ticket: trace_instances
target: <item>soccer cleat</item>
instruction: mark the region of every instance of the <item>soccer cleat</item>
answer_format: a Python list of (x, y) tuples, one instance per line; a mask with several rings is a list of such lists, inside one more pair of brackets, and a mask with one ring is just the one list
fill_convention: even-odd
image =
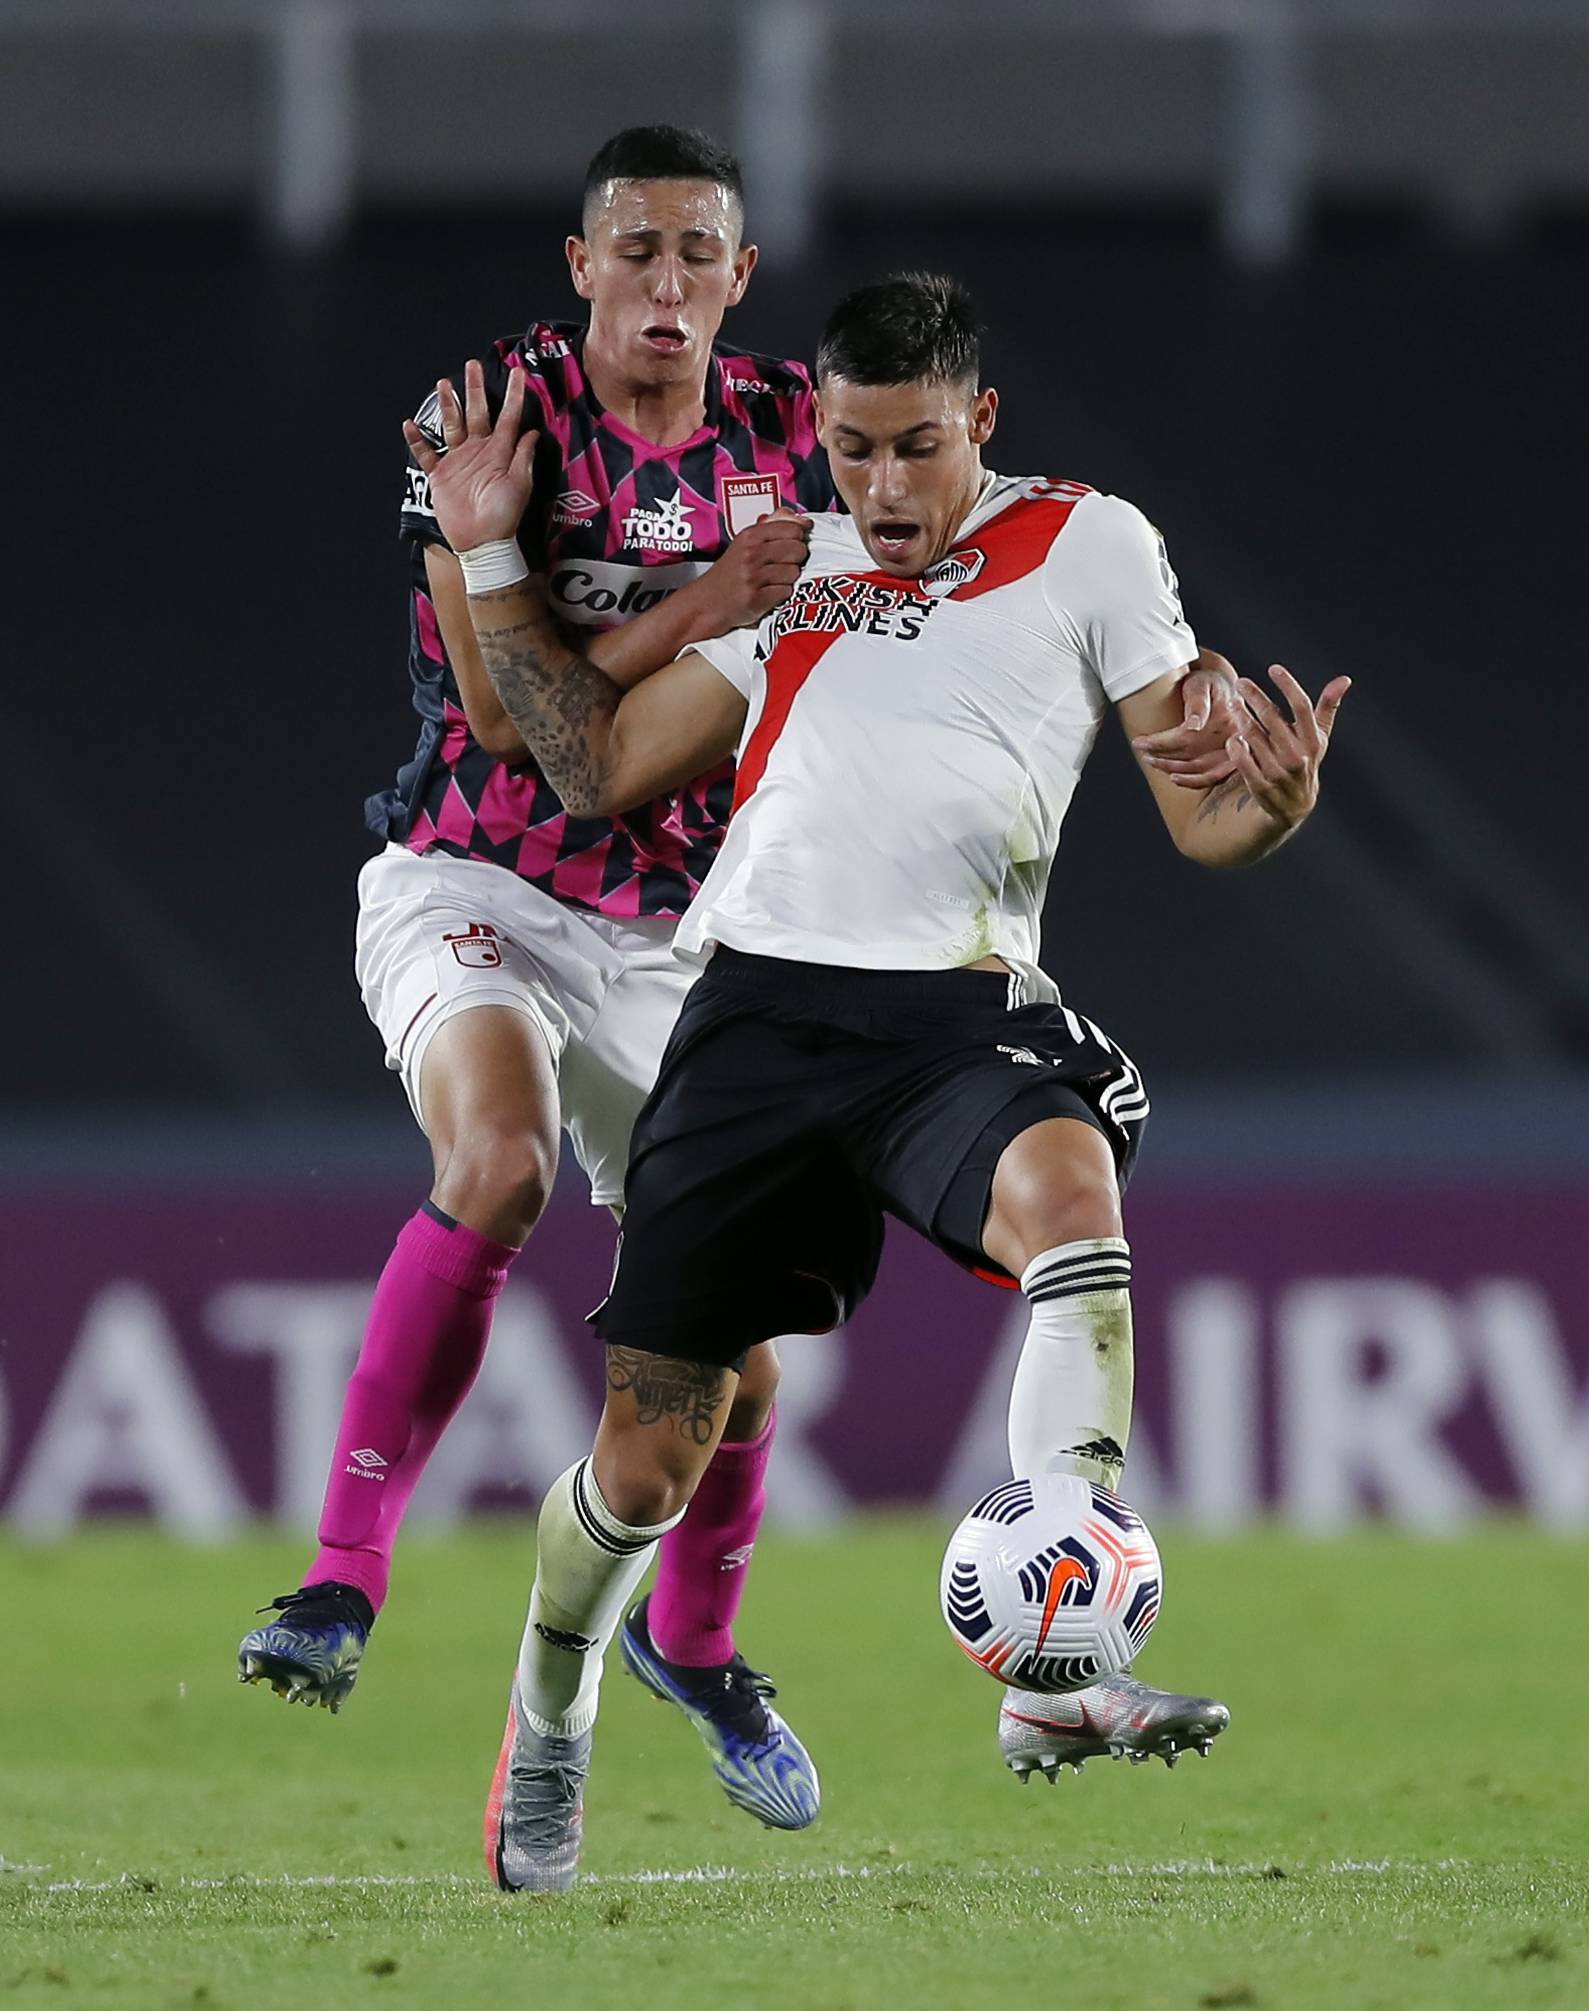
[(1207, 1756), (1213, 1741), (1230, 1723), (1229, 1709), (1213, 1699), (1158, 1691), (1122, 1671), (1068, 1695), (1045, 1695), (1009, 1689), (1000, 1705), (999, 1746), (1005, 1763), (1024, 1784), (1035, 1770), (1054, 1782), (1066, 1764), (1080, 1772), (1087, 1759), (1100, 1756), (1125, 1757), (1138, 1766), (1157, 1756), (1173, 1767), (1185, 1749)]
[(484, 1843), (488, 1872), (499, 1890), (547, 1894), (569, 1890), (575, 1885), (582, 1838), (583, 1793), (592, 1751), (591, 1730), (567, 1737), (538, 1733), (523, 1718), (514, 1680), (505, 1732), (485, 1810)]
[(624, 1666), (658, 1697), (675, 1704), (695, 1727), (711, 1755), (713, 1770), (730, 1801), (773, 1829), (800, 1830), (814, 1822), (821, 1810), (820, 1784), (815, 1766), (797, 1736), (767, 1701), (777, 1692), (765, 1676), (750, 1669), (738, 1653), (728, 1664), (700, 1670), (664, 1660), (652, 1643), (647, 1622), (649, 1594), (630, 1611), (618, 1638)]
[(338, 1711), (354, 1686), (375, 1613), (366, 1596), (355, 1587), (329, 1581), (304, 1586), (258, 1610), (276, 1612), (280, 1617), (246, 1635), (238, 1649), (238, 1676), (243, 1683), (267, 1681), (278, 1696)]

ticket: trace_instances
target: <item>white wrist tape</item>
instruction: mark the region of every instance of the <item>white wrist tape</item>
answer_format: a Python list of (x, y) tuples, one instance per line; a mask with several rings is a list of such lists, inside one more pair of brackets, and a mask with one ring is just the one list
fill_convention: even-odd
[(482, 594), (515, 585), (529, 577), (530, 570), (516, 541), (510, 538), (486, 543), (456, 554), (468, 594)]

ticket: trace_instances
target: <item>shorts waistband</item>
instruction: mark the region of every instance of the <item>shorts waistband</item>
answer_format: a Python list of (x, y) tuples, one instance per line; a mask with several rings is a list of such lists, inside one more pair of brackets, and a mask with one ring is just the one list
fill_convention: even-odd
[(965, 967), (946, 970), (880, 970), (805, 962), (750, 954), (719, 943), (706, 966), (706, 978), (741, 989), (783, 999), (832, 999), (839, 997), (860, 1001), (938, 1003), (984, 996), (990, 1004), (1007, 1000), (1015, 973)]

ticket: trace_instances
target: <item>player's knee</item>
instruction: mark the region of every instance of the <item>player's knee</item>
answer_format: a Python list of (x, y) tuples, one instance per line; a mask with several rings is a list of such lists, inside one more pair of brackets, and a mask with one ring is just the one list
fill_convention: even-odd
[(651, 1529), (680, 1515), (692, 1499), (698, 1477), (695, 1473), (672, 1472), (652, 1464), (641, 1466), (618, 1460), (597, 1466), (597, 1479), (603, 1498), (617, 1519), (637, 1529)]
[(1122, 1232), (1118, 1192), (1113, 1181), (1063, 1176), (1042, 1181), (1023, 1197), (1011, 1223), (1029, 1258), (1047, 1249), (1073, 1242), (1119, 1237)]
[(556, 1174), (556, 1145), (529, 1128), (484, 1126), (470, 1129), (454, 1141), (443, 1163), (438, 1166), (435, 1195), (438, 1206), (473, 1227), (507, 1242), (523, 1242), (544, 1212)]
[(748, 1353), (725, 1425), (724, 1439), (733, 1444), (745, 1444), (761, 1437), (770, 1419), (781, 1375), (781, 1369), (775, 1346), (771, 1341), (754, 1346)]
[(1006, 1251), (1012, 1246), (1025, 1263), (1044, 1250), (1071, 1242), (1116, 1237), (1122, 1234), (1118, 1185), (1111, 1165), (1097, 1153), (1009, 1152), (999, 1164), (989, 1225), (1002, 1245), (1000, 1261), (1008, 1262)]

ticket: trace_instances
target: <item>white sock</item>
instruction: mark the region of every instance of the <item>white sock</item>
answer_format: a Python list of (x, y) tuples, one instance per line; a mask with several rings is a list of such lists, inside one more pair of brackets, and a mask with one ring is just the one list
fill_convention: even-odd
[(560, 1476), (546, 1495), (539, 1517), (537, 1570), (518, 1662), (519, 1703), (530, 1726), (545, 1735), (571, 1736), (589, 1729), (596, 1718), (603, 1657), (627, 1603), (646, 1573), (659, 1538), (681, 1520), (684, 1511), (655, 1527), (638, 1527), (620, 1522), (604, 1501), (587, 1458)]
[(1122, 1238), (1105, 1238), (1058, 1245), (1036, 1256), (1021, 1275), (1021, 1287), (1032, 1307), (1030, 1326), (1010, 1391), (1009, 1442), (1013, 1474), (1019, 1479), (1047, 1472), (1077, 1475), (1113, 1488), (1118, 1486), (1129, 1436), (1133, 1390), (1133, 1358), (1129, 1246)]

